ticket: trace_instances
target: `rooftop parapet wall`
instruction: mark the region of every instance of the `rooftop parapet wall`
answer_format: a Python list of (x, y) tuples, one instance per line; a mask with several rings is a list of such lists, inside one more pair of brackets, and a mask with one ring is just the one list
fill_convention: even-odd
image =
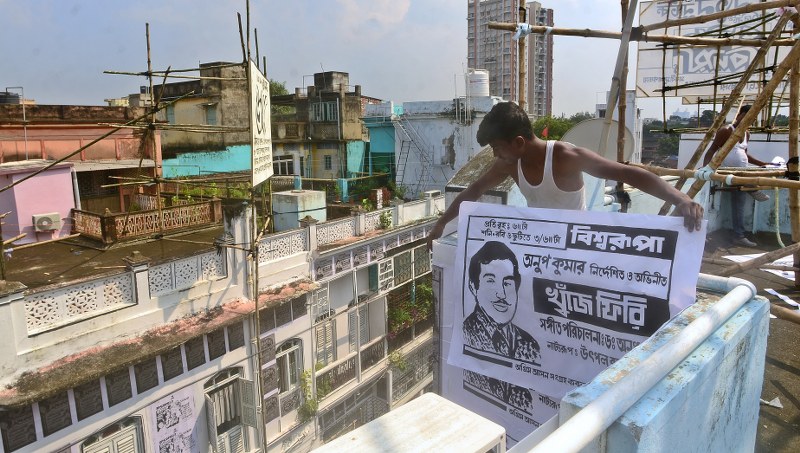
[[(132, 107), (89, 106), (71, 105), (25, 105), (25, 120), (30, 127), (39, 124), (79, 124), (83, 123), (94, 124), (101, 122), (127, 122), (145, 114), (144, 108)], [(23, 105), (3, 104), (0, 108), (0, 124), (23, 125)]]
[[(649, 452), (686, 451), (752, 451), (755, 443), (769, 323), (769, 304), (762, 298), (758, 297), (749, 301), (737, 311), (680, 364), (654, 386), (601, 436), (603, 441), (597, 440), (582, 451)], [(681, 335), (688, 324), (708, 310), (716, 302), (716, 298), (704, 298), (698, 292), (698, 301), (659, 330), (656, 334), (599, 375), (589, 384), (570, 393), (562, 400), (559, 419), (566, 420), (599, 396), (670, 340)]]

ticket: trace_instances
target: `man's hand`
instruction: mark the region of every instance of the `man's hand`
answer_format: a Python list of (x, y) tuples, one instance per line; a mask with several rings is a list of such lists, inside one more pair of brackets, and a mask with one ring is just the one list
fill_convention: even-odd
[(696, 230), (700, 230), (704, 214), (703, 206), (692, 200), (688, 199), (676, 205), (673, 215), (679, 215), (683, 217), (685, 227), (691, 232)]
[(441, 225), (440, 222), (437, 222), (432, 229), (429, 234), (426, 241), (429, 252), (432, 250), (432, 242), (440, 237), (443, 233), (444, 225)]

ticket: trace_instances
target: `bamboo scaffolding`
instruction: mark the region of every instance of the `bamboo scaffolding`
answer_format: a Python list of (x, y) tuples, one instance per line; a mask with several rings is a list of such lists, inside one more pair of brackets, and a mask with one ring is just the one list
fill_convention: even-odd
[(645, 32), (661, 28), (677, 27), (683, 25), (705, 23), (710, 21), (747, 13), (782, 7), (796, 6), (800, 4), (800, 0), (779, 0), (760, 3), (754, 3), (740, 7), (701, 16), (677, 19), (669, 20), (640, 27)]
[[(726, 183), (733, 185), (757, 185), (771, 188), (776, 187), (781, 188), (800, 189), (800, 181), (761, 177), (743, 177), (730, 174), (722, 174), (715, 172), (710, 175), (710, 179), (714, 181)], [(660, 176), (679, 176), (689, 178), (696, 176), (696, 170), (680, 169), (673, 169), (633, 163), (628, 163), (628, 165), (639, 167)]]
[[(800, 41), (797, 41), (783, 61), (776, 70), (771, 80), (766, 85), (753, 103), (751, 108), (740, 120), (739, 125), (711, 160), (708, 166), (713, 170), (719, 167), (724, 159), (736, 143), (740, 141), (744, 135), (748, 127), (750, 126), (766, 103), (767, 99), (771, 96), (777, 86), (787, 74), (789, 70), (800, 58)], [(687, 193), (690, 198), (694, 198), (706, 181), (701, 180), (695, 180)]]
[[(790, 19), (789, 15), (785, 14), (778, 21), (775, 27), (768, 37), (764, 45), (757, 52), (749, 66), (744, 72), (742, 77), (734, 87), (708, 130), (701, 141), (687, 164), (687, 168), (694, 168), (697, 164), (717, 131), (724, 123), (730, 109), (739, 97), (749, 81), (750, 77), (760, 61)], [(726, 143), (716, 154), (724, 154), (713, 168), (717, 168), (736, 142)], [(746, 129), (753, 120), (736, 129), (733, 135), (739, 132), (739, 140)], [(669, 210), (671, 203), (665, 201), (658, 214), (665, 215)], [(687, 179), (681, 178), (675, 184), (676, 189), (681, 190)], [(781, 80), (783, 75), (776, 79)], [(773, 89), (768, 93), (772, 94)], [(689, 195), (693, 197), (694, 193)]]
[[(668, 35), (654, 35), (631, 33), (629, 40), (640, 42), (653, 42), (665, 44), (681, 44), (701, 46), (734, 46), (761, 47), (766, 43), (764, 39), (713, 38), (676, 36)], [(530, 25), (530, 33), (543, 34), (548, 33), (554, 35), (590, 38), (622, 39), (624, 33), (608, 31), (540, 26)], [(493, 29), (511, 31), (516, 31), (517, 23), (489, 22), (488, 28)], [(783, 38), (774, 40), (773, 46), (791, 46), (795, 45), (795, 40), (790, 38)], [(639, 29), (633, 29), (634, 33)]]
[[(119, 131), (122, 128), (115, 128), (110, 131), (102, 135), (67, 155), (50, 163), (36, 171), (4, 187), (0, 188), (0, 193), (4, 192), (33, 177), (72, 157), (102, 140)], [(155, 107), (156, 111), (163, 109), (172, 104), (194, 93), (190, 92), (183, 96), (176, 98), (160, 107)], [(124, 125), (135, 124), (151, 115), (152, 113), (148, 112), (133, 119)]]

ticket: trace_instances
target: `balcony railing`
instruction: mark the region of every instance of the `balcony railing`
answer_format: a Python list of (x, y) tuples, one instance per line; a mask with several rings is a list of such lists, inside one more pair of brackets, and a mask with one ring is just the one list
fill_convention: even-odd
[(357, 369), (355, 354), (352, 357), (334, 366), (318, 375), (316, 379), (317, 385), (317, 395), (319, 399), (323, 399), (333, 392), (356, 378)]
[(386, 351), (384, 339), (382, 337), (380, 340), (362, 350), (360, 354), (361, 362), (360, 367), (362, 372), (381, 362), (386, 356)]
[(158, 233), (180, 230), (193, 227), (209, 225), (222, 222), (221, 200), (214, 199), (209, 201), (175, 206), (136, 212), (100, 214), (74, 209), (72, 210), (73, 224), (73, 232), (101, 241), (106, 244), (114, 243), (120, 240), (142, 237)]

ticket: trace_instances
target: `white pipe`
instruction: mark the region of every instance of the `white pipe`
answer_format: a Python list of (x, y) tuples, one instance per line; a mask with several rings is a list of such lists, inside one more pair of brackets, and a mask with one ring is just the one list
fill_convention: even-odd
[(585, 447), (601, 434), (682, 361), (714, 332), (734, 313), (757, 294), (755, 287), (749, 282), (736, 278), (726, 278), (701, 274), (697, 285), (713, 291), (728, 292), (714, 304), (702, 315), (685, 327), (682, 331), (631, 370), (601, 395), (563, 424), (553, 433), (535, 447), (529, 452), (577, 452)]

